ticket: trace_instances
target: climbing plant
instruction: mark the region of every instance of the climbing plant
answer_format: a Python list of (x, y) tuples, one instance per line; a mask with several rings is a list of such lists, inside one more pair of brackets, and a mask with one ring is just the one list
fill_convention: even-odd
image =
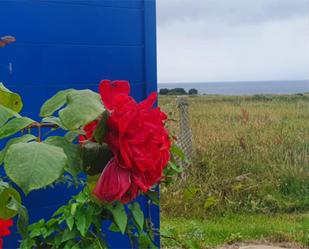
[[(4, 167), (5, 174), (0, 175), (0, 248), (3, 248), (4, 238), (10, 234), (9, 228), (13, 225), (12, 217), (17, 216), (16, 225), (21, 236), (21, 248), (75, 248), (109, 248), (106, 242), (107, 234), (101, 226), (104, 221), (110, 221), (109, 231), (125, 234), (130, 239), (132, 248), (157, 248), (154, 237), (159, 234), (159, 230), (155, 229), (150, 218), (146, 216), (136, 198), (143, 194), (150, 204), (159, 205), (159, 199), (155, 187), (161, 183), (169, 183), (175, 174), (181, 172), (181, 168), (177, 165), (177, 161), (184, 158), (183, 153), (175, 145), (165, 127), (167, 116), (157, 107), (153, 107), (158, 96), (154, 92), (144, 101), (137, 103), (130, 95), (130, 84), (126, 81), (116, 81), (102, 80), (99, 86), (99, 93), (88, 90), (69, 89), (58, 92), (44, 103), (40, 111), (41, 120), (37, 121), (19, 114), (23, 106), (21, 97), (0, 84), (0, 140), (3, 147), (0, 153), (0, 166)], [(27, 195), (31, 192), (59, 184), (74, 185), (82, 190), (68, 202), (62, 206), (47, 220), (43, 219), (29, 225), (27, 208), (22, 203), (21, 192)]]

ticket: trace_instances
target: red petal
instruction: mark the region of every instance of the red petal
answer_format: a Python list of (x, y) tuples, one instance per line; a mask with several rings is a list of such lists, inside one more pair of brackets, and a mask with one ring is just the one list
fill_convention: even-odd
[(157, 99), (157, 94), (156, 92), (152, 92), (148, 97), (147, 99), (139, 103), (139, 108), (145, 109), (149, 109), (152, 108), (155, 103)]
[(106, 201), (111, 202), (116, 200), (120, 200), (125, 193), (126, 193), (129, 188), (131, 184), (131, 175), (129, 171), (120, 167), (117, 161), (113, 157), (109, 162), (103, 171), (97, 184), (94, 190), (93, 189), (93, 194), (100, 199)]
[(128, 81), (118, 80), (118, 81), (102, 80), (100, 83), (99, 87), (99, 91), (103, 102), (105, 106), (108, 110), (113, 110), (113, 100), (115, 96), (122, 93), (128, 95), (130, 91), (130, 86)]

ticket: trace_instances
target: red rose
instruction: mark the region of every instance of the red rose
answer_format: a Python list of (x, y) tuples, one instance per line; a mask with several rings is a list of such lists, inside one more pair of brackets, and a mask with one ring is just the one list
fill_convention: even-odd
[(3, 241), (2, 237), (9, 236), (11, 233), (9, 229), (9, 227), (13, 225), (13, 221), (11, 219), (7, 220), (0, 219), (0, 249), (4, 248), (3, 247)]
[(140, 103), (136, 103), (134, 99), (128, 95), (130, 90), (128, 81), (112, 81), (105, 80), (100, 83), (100, 92), (104, 105), (110, 112), (110, 116), (107, 121), (108, 131), (105, 141), (113, 152), (114, 157), (105, 168), (94, 190), (94, 194), (99, 198), (103, 200), (109, 201), (119, 200), (125, 203), (130, 201), (138, 195), (139, 190), (146, 192), (161, 179), (163, 170), (167, 164), (170, 157), (170, 147), (171, 143), (169, 139), (168, 133), (164, 126), (164, 122), (167, 117), (159, 108), (152, 108), (157, 98), (157, 93), (152, 93), (148, 98)]

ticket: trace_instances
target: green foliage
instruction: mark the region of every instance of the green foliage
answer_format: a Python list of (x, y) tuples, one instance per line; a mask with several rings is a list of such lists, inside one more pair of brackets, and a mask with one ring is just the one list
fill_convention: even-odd
[(72, 89), (68, 89), (66, 90), (60, 91), (52, 97), (45, 102), (41, 108), (40, 112), (40, 116), (43, 117), (47, 117), (51, 116), (62, 107), (67, 103), (67, 95), (72, 92), (77, 90)]
[(3, 219), (8, 219), (14, 217), (18, 212), (18, 208), (17, 210), (14, 206), (10, 205), (10, 201), (11, 203), (13, 199), (17, 202), (19, 203), (21, 202), (21, 198), (19, 193), (13, 188), (8, 185), (10, 184), (3, 182), (0, 178), (0, 218)]
[[(102, 221), (111, 221), (110, 230), (114, 232), (121, 232), (129, 236), (132, 242), (136, 240), (140, 244), (140, 248), (157, 248), (148, 234), (147, 230), (143, 230), (144, 224), (143, 216), (138, 203), (133, 203), (130, 205), (131, 215), (127, 215), (125, 208), (121, 203), (107, 204), (100, 203), (93, 201), (87, 188), (71, 199), (67, 205), (60, 207), (48, 221), (42, 220), (28, 226), (28, 235), (23, 240), (21, 244), (21, 249), (38, 248), (51, 248), (55, 249), (72, 248), (78, 248), (82, 249), (87, 248), (98, 248), (96, 249), (108, 248), (104, 242), (105, 236), (102, 230)], [(137, 228), (139, 232), (134, 232)]]
[(11, 120), (0, 128), (0, 139), (2, 139), (11, 136), (20, 131), (24, 129), (34, 122), (32, 119), (25, 117), (18, 117)]
[(59, 178), (63, 173), (64, 168), (67, 162), (67, 157), (62, 149), (52, 145), (34, 142), (28, 143), (19, 143), (11, 145), (6, 154), (4, 161), (5, 169), (7, 176), (19, 186), (27, 195), (32, 190), (42, 188), (47, 186)]
[(45, 145), (46, 144), (53, 145), (62, 148), (67, 158), (67, 162), (65, 167), (64, 169), (68, 172), (74, 177), (76, 178), (77, 176), (81, 171), (82, 166), (82, 162), (80, 154), (80, 149), (79, 145), (70, 143), (68, 140), (63, 137), (57, 136), (51, 136), (44, 140)]
[(60, 91), (54, 96), (45, 102), (41, 109), (40, 115), (43, 117), (47, 117), (52, 115), (55, 111), (59, 110), (59, 116), (61, 125), (70, 130), (74, 130), (78, 129), (83, 126), (98, 118), (105, 110), (101, 100), (100, 95), (92, 91), (88, 90), (80, 90), (68, 89), (70, 90)]
[(0, 84), (0, 105), (1, 105), (10, 109), (16, 112), (20, 112), (20, 109), (21, 111), (23, 105), (22, 102), (21, 97), (16, 93), (12, 92), (8, 89), (1, 83)]
[(0, 164), (2, 164), (6, 153), (8, 149), (9, 149), (11, 145), (18, 143), (26, 143), (32, 141), (37, 140), (37, 136), (36, 138), (35, 136), (30, 134), (27, 134), (20, 137), (10, 139), (6, 144), (4, 148), (0, 151)]

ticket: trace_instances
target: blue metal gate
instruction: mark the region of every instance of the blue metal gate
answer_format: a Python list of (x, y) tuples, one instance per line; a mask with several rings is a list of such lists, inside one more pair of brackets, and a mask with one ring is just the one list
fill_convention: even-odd
[[(17, 42), (0, 50), (0, 82), (4, 82), (7, 87), (21, 94), (24, 102), (23, 114), (36, 119), (40, 107), (46, 98), (51, 96), (60, 90), (72, 87), (78, 89), (90, 88), (97, 91), (98, 82), (102, 79), (124, 79), (130, 81), (132, 88), (132, 95), (138, 100), (144, 99), (149, 92), (156, 91), (157, 82), (156, 75), (156, 37), (155, 0), (0, 0), (0, 36), (11, 35), (16, 36)], [(56, 186), (58, 188), (36, 191), (30, 194), (24, 201), (29, 209), (32, 222), (44, 217), (48, 218), (60, 204), (64, 204), (76, 191), (62, 186)], [(111, 248), (130, 248), (128, 239), (121, 236), (109, 235)], [(144, 209), (151, 213), (152, 219), (158, 227), (159, 221), (159, 209), (152, 207), (148, 207), (146, 201), (141, 199)], [(15, 235), (5, 238), (6, 248), (17, 248), (19, 236)]]

